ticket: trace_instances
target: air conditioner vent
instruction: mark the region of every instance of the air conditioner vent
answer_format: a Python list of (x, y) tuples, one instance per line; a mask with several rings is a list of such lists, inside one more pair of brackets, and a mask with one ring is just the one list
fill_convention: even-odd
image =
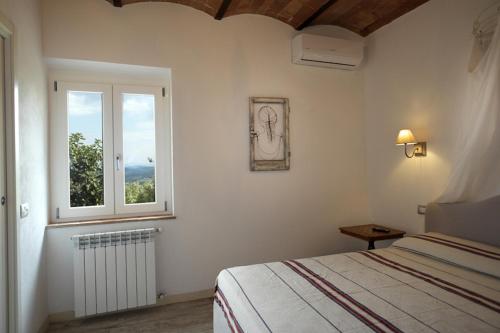
[(323, 36), (307, 34), (301, 34), (293, 38), (292, 43), (292, 62), (296, 64), (353, 70), (359, 67), (363, 59), (363, 50), (364, 46), (362, 42)]

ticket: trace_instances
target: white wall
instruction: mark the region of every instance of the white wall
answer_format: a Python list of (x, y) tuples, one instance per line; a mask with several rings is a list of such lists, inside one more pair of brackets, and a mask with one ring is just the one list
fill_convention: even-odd
[[(368, 61), (364, 71), (364, 89), (368, 186), (373, 220), (414, 232), (424, 231), (424, 218), (415, 214), (418, 204), (425, 204), (437, 198), (444, 191), (454, 157), (461, 152), (457, 144), (462, 123), (461, 107), (466, 88), (469, 60), (473, 45), (472, 26), (476, 16), (493, 0), (432, 0), (374, 33), (368, 40)], [(397, 132), (400, 128), (412, 128), (417, 138), (428, 142), (428, 157), (406, 159), (402, 147), (393, 145)]]
[[(367, 244), (339, 234), (337, 226), (365, 222), (369, 218), (365, 183), (365, 156), (362, 104), (362, 73), (291, 65), (290, 40), (295, 32), (291, 27), (267, 17), (248, 15), (235, 16), (219, 21), (191, 8), (169, 3), (146, 3), (114, 8), (104, 0), (42, 0), (45, 57), (70, 58), (171, 68), (174, 130), (174, 153), (175, 211), (178, 219), (164, 222), (48, 230), (48, 250), (49, 312), (54, 313), (71, 310), (73, 296), (72, 245), (68, 237), (77, 233), (158, 225), (164, 228), (158, 244), (159, 286), (169, 295), (212, 288), (217, 272), (224, 267), (323, 254), (344, 250), (364, 248)], [(286, 172), (249, 172), (248, 101), (249, 96), (281, 96), (290, 98), (291, 112), (291, 170)]]
[(47, 303), (44, 240), (45, 227), (47, 223), (48, 189), (47, 157), (48, 153), (47, 136), (47, 107), (46, 76), (42, 55), (41, 21), (39, 0), (1, 0), (0, 5), (0, 11), (15, 25), (14, 56), (15, 67), (14, 71), (15, 81), (19, 94), (18, 103), (20, 130), (20, 185), (21, 201), (30, 204), (31, 210), (30, 216), (22, 220), (19, 226), (19, 235), (20, 247), (19, 257), (20, 323), (19, 332), (36, 332), (47, 317)]

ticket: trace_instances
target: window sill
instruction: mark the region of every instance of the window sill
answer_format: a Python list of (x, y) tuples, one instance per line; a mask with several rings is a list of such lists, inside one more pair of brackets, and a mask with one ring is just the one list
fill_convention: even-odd
[(156, 221), (163, 220), (176, 219), (176, 216), (171, 214), (162, 214), (160, 215), (145, 215), (139, 216), (119, 217), (101, 218), (97, 219), (85, 220), (80, 220), (68, 222), (50, 222), (46, 227), (46, 229), (58, 228), (75, 227), (94, 225), (109, 224), (120, 223), (148, 221)]

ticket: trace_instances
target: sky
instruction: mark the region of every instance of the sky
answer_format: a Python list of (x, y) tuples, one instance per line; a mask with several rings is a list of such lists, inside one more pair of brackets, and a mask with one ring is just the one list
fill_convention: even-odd
[[(125, 166), (154, 165), (149, 162), (148, 158), (155, 160), (155, 135), (154, 116), (155, 110), (154, 95), (132, 94), (122, 94), (122, 98), (120, 102), (123, 103), (123, 155)], [(69, 133), (81, 132), (84, 136), (87, 144), (93, 143), (95, 139), (102, 139), (102, 93), (94, 92), (84, 92), (70, 91), (68, 93)]]
[(154, 95), (123, 94), (123, 152), (125, 165), (152, 165), (148, 159), (151, 158), (155, 161), (155, 106)]

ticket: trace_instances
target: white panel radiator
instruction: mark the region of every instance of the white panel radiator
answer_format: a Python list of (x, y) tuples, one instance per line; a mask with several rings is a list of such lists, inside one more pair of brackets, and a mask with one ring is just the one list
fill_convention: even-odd
[(154, 234), (162, 230), (158, 228), (143, 229), (81, 235), (72, 236), (75, 245), (74, 254), (74, 309), (76, 317), (86, 316), (156, 304), (156, 275)]

